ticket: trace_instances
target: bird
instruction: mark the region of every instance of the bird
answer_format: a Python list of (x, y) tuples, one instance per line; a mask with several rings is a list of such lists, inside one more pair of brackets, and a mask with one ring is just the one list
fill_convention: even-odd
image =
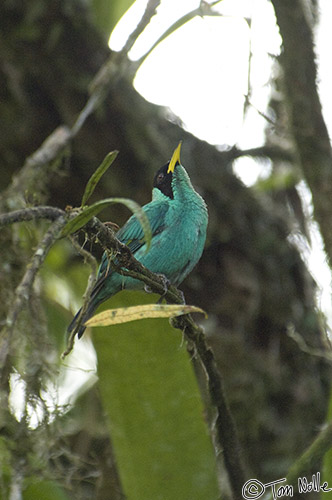
[[(208, 221), (208, 212), (206, 203), (194, 188), (187, 172), (180, 162), (181, 141), (174, 151), (170, 161), (161, 167), (154, 176), (152, 194), (152, 201), (142, 207), (149, 220), (152, 236), (149, 250), (145, 240), (143, 230), (136, 216), (132, 215), (116, 234), (117, 239), (128, 246), (135, 258), (152, 272), (163, 275), (168, 283), (179, 286), (196, 265), (202, 254), (205, 245)], [(81, 318), (81, 308), (77, 313), (67, 329), (68, 334), (76, 335), (81, 338), (86, 328), (84, 324), (93, 314), (99, 305), (123, 289), (144, 289), (144, 284), (139, 280), (118, 274), (110, 265), (108, 253), (104, 252), (97, 274), (96, 282), (91, 294), (86, 310)]]

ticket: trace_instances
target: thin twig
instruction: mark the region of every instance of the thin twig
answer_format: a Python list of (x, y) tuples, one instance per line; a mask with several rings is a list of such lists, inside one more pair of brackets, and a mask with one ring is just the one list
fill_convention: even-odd
[(122, 50), (125, 54), (129, 54), (128, 53), (135, 43), (138, 38), (145, 29), (150, 22), (152, 18), (156, 13), (157, 8), (160, 4), (160, 0), (149, 0), (146, 7), (145, 11), (142, 17), (134, 31), (130, 34)]
[(189, 12), (183, 16), (175, 22), (161, 35), (147, 52), (138, 60), (135, 63), (136, 72), (146, 59), (159, 44), (168, 37), (174, 32), (181, 27), (187, 23), (191, 20), (198, 16), (202, 17), (207, 16), (222, 16), (222, 14), (216, 11), (211, 8), (222, 0), (219, 0), (210, 4), (203, 1), (201, 2), (199, 7)]
[(16, 321), (17, 317), (25, 302), (27, 302), (29, 298), (34, 280), (37, 273), (45, 259), (50, 249), (60, 234), (60, 231), (67, 221), (61, 215), (48, 230), (39, 245), (30, 263), (27, 267), (26, 271), (15, 293), (16, 297), (7, 317), (6, 324), (9, 328), (13, 327)]
[[(0, 202), (3, 200), (12, 199), (16, 200), (18, 193), (24, 193), (28, 186), (40, 185), (42, 177), (46, 179), (47, 175), (56, 161), (62, 158), (65, 154), (72, 136), (70, 129), (65, 126), (60, 126), (52, 132), (32, 155), (26, 159), (25, 163), (6, 190), (0, 195)], [(44, 169), (45, 165), (49, 165), (47, 169)]]
[(242, 500), (242, 486), (247, 479), (244, 465), (242, 457), (241, 446), (238, 438), (236, 426), (228, 405), (227, 399), (224, 390), (222, 377), (215, 360), (213, 352), (206, 342), (203, 329), (196, 324), (190, 315), (186, 315), (173, 319), (173, 326), (181, 330), (187, 340), (193, 343), (198, 355), (200, 361), (206, 374), (208, 389), (211, 401), (216, 410), (215, 428), (216, 436), (215, 444), (217, 448), (216, 455), (223, 454), (225, 466), (227, 471), (234, 500)]
[(11, 333), (15, 324), (19, 314), (29, 299), (34, 281), (35, 277), (46, 257), (50, 249), (59, 236), (62, 228), (65, 225), (66, 221), (65, 217), (60, 216), (47, 231), (39, 245), (26, 269), (26, 271), (20, 283), (16, 289), (14, 302), (8, 313), (3, 333), (1, 338), (0, 353), (0, 366), (2, 367), (6, 365), (6, 361), (10, 348)]
[(60, 217), (65, 215), (64, 211), (58, 208), (49, 206), (38, 206), (18, 210), (8, 213), (4, 214), (0, 214), (0, 227), (19, 222), (41, 219), (48, 219), (54, 221)]
[(304, 339), (302, 335), (296, 331), (294, 325), (290, 325), (287, 329), (287, 335), (294, 340), (300, 350), (305, 353), (318, 357), (327, 361), (330, 363), (332, 362), (332, 355), (331, 346), (325, 345), (325, 350), (312, 347), (307, 344)]
[(106, 89), (100, 87), (94, 91), (89, 97), (85, 105), (79, 114), (73, 126), (71, 131), (73, 137), (76, 136), (81, 129), (87, 119), (97, 108), (102, 101), (106, 94)]
[(107, 95), (111, 82), (115, 83), (122, 75), (125, 70), (127, 74), (134, 76), (134, 72), (128, 68), (134, 65), (128, 61), (127, 55), (139, 36), (150, 22), (152, 17), (156, 14), (156, 10), (160, 3), (160, 0), (149, 0), (144, 13), (136, 28), (129, 36), (123, 48), (120, 53), (112, 53), (110, 58), (106, 62), (100, 69), (90, 85), (91, 94), (87, 102), (78, 117), (72, 128), (72, 135), (75, 136), (84, 124), (86, 120), (97, 108)]
[(295, 159), (294, 153), (292, 150), (283, 148), (278, 146), (263, 145), (263, 146), (245, 149), (240, 149), (235, 146), (228, 150), (223, 152), (226, 162), (230, 162), (238, 158), (246, 156), (260, 158), (266, 158), (274, 160), (281, 160), (286, 162), (293, 163)]

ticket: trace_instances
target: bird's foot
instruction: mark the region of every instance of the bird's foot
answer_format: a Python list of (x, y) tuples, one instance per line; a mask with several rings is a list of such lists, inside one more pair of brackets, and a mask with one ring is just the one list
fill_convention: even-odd
[(178, 289), (178, 291), (181, 296), (181, 298), (182, 304), (186, 304), (184, 293), (182, 292), (183, 291)]
[[(157, 274), (158, 277), (162, 280), (163, 292), (160, 298), (157, 303), (160, 303), (167, 292), (171, 284), (169, 280), (167, 279), (165, 275), (161, 274)], [(145, 285), (144, 288), (145, 292), (149, 293), (153, 293), (152, 292), (151, 288), (147, 285)]]
[[(157, 272), (157, 276), (162, 280), (163, 290), (163, 292), (157, 302), (157, 304), (160, 304), (168, 291), (171, 284), (170, 280), (163, 274), (158, 274)], [(179, 293), (181, 297), (181, 300), (182, 304), (186, 304), (184, 293), (180, 290), (178, 290)], [(145, 285), (144, 288), (145, 292), (149, 293), (153, 293), (152, 292), (151, 288), (147, 285)]]
[(171, 283), (168, 279), (164, 274), (158, 274), (158, 277), (161, 278), (163, 287), (163, 292), (157, 302), (157, 304), (161, 303), (164, 297), (168, 291), (169, 287), (170, 287)]
[(152, 289), (146, 284), (144, 286), (144, 291), (147, 293), (152, 293)]

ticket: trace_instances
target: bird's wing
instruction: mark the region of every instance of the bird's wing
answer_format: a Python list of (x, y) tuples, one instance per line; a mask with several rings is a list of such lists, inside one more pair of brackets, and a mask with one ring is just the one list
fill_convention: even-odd
[[(141, 225), (135, 215), (132, 215), (124, 225), (116, 234), (116, 237), (123, 243), (127, 245), (133, 254), (145, 244), (144, 233)], [(165, 217), (168, 210), (168, 203), (163, 201), (154, 201), (142, 207), (149, 220), (152, 234), (152, 237), (162, 232), (165, 226)], [(98, 273), (98, 280), (108, 274), (109, 264), (106, 252), (103, 255)]]

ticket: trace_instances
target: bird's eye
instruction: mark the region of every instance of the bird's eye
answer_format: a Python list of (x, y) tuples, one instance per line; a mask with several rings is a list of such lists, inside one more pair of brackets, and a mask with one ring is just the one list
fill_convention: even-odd
[(164, 174), (163, 173), (159, 173), (157, 177), (157, 183), (161, 183), (162, 182), (164, 178)]

